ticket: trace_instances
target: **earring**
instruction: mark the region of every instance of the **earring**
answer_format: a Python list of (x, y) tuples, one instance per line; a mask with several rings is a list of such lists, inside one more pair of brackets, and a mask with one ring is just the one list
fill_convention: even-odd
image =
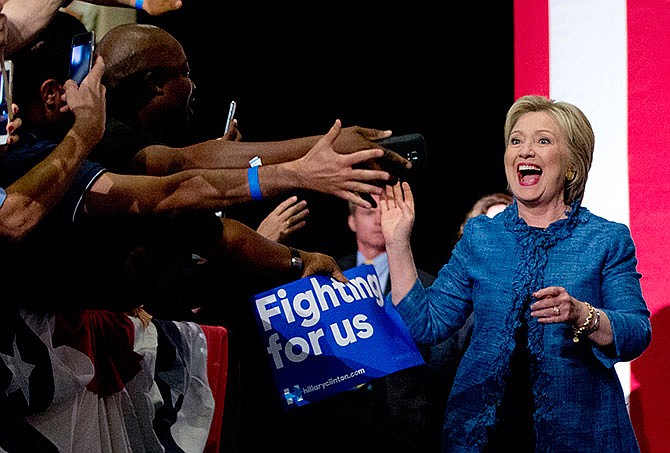
[(573, 169), (571, 168), (566, 171), (566, 178), (568, 181), (572, 181), (575, 177), (575, 173)]

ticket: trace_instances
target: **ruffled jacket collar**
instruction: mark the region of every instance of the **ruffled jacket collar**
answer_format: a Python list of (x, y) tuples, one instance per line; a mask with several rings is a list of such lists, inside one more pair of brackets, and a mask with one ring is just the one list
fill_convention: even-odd
[[(546, 286), (544, 280), (549, 251), (560, 241), (570, 237), (577, 225), (588, 221), (589, 211), (581, 205), (580, 200), (574, 201), (566, 212), (567, 217), (554, 222), (544, 229), (530, 226), (519, 216), (516, 199), (513, 204), (502, 212), (504, 227), (513, 234), (519, 246), (520, 260), (514, 275), (512, 297), (508, 304), (513, 308), (508, 312), (505, 324), (513, 327), (506, 330), (505, 347), (501, 348), (500, 355), (496, 361), (498, 370), (492, 374), (495, 378), (495, 383), (487, 389), (485, 398), (490, 404), (485, 417), (479, 421), (484, 423), (471, 432), (473, 444), (480, 444), (485, 438), (485, 427), (495, 423), (495, 408), (504, 390), (504, 383), (511, 370), (510, 358), (516, 345), (514, 338), (517, 330), (525, 323), (528, 327), (528, 352), (532, 356), (530, 374), (535, 405), (535, 417), (536, 429), (540, 430), (554, 418), (552, 398), (544, 391), (550, 378), (541, 364), (544, 357), (544, 330), (538, 322), (530, 322), (530, 305), (534, 300), (531, 295), (535, 291)], [(550, 451), (540, 444), (545, 437), (541, 436), (538, 439), (537, 451)]]

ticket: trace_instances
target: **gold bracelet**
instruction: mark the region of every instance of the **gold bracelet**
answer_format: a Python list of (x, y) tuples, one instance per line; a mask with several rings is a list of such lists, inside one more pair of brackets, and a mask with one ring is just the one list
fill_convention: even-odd
[(586, 337), (590, 335), (599, 329), (600, 325), (600, 310), (596, 309), (595, 310), (595, 316), (594, 321), (591, 327), (585, 330), (582, 334), (582, 336)]
[(580, 337), (582, 336), (589, 326), (595, 315), (596, 310), (592, 305), (585, 301), (585, 303), (589, 311), (585, 321), (581, 326), (577, 328), (578, 327), (573, 326), (573, 342), (577, 343), (580, 341)]

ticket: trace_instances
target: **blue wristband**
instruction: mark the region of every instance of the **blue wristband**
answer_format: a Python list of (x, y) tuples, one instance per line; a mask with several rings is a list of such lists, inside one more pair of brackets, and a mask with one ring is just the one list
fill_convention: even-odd
[(135, 9), (140, 10), (144, 9), (143, 8), (143, 6), (144, 0), (136, 0), (135, 3)]
[(262, 200), (263, 196), (260, 189), (258, 174), (258, 166), (250, 167), (247, 172), (247, 176), (250, 189), (251, 197), (254, 200)]

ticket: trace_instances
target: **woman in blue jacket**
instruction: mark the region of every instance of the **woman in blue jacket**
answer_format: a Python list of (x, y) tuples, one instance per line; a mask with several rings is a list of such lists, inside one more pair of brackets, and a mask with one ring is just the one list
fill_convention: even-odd
[(474, 312), (472, 339), (458, 370), (445, 415), (443, 451), (453, 452), (633, 452), (640, 451), (626, 407), (624, 394), (614, 367), (616, 362), (635, 360), (648, 346), (651, 339), (650, 313), (642, 296), (634, 244), (628, 227), (594, 215), (581, 205), (594, 148), (594, 134), (588, 119), (576, 106), (538, 96), (519, 97), (508, 112), (505, 125), (505, 172), (514, 203), (492, 219), (482, 215), (469, 221), (449, 260), (431, 286), (425, 289), (418, 281), (409, 243), (414, 219), (414, 202), (409, 184), (389, 186), (381, 204), (383, 229), (386, 241), (392, 287), (390, 297), (418, 343), (436, 343), (451, 335)]

